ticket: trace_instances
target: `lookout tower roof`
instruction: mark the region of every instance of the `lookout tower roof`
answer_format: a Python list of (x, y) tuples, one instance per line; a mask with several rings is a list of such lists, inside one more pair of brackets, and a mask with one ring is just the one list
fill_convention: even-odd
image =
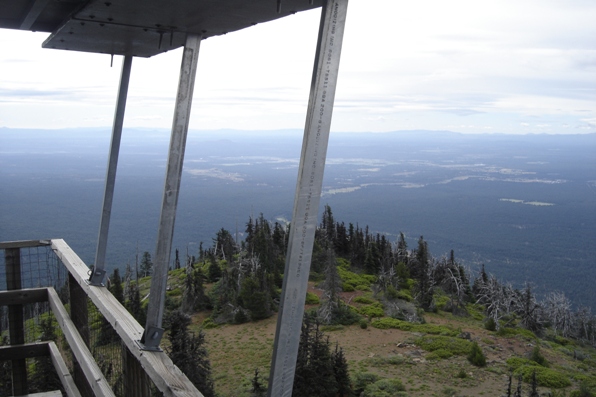
[(128, 54), (139, 57), (150, 57), (183, 46), (188, 33), (201, 34), (203, 39), (224, 34), (321, 6), (323, 0), (118, 0), (0, 0), (0, 28), (48, 32), (52, 33), (43, 44), (43, 48), (48, 48), (120, 55)]

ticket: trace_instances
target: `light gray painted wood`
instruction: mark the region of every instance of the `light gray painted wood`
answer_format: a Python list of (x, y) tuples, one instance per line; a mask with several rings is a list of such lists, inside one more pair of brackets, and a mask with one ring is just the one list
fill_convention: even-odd
[(143, 328), (105, 287), (92, 287), (86, 283), (88, 268), (76, 253), (61, 239), (52, 240), (52, 248), (58, 257), (98, 309), (115, 330), (131, 353), (137, 360), (159, 390), (167, 397), (202, 397), (202, 395), (181, 371), (172, 362), (164, 352), (149, 352), (140, 350), (137, 342), (143, 334)]
[(25, 248), (42, 246), (46, 246), (51, 244), (50, 240), (24, 240), (20, 241), (16, 241), (0, 242), (0, 249), (19, 248)]
[(22, 305), (30, 303), (43, 302), (48, 300), (46, 288), (32, 288), (28, 289), (23, 289), (11, 291), (0, 291), (0, 306), (4, 306), (18, 304)]
[(92, 390), (95, 396), (100, 397), (116, 397), (94, 359), (85, 342), (78, 332), (76, 328), (56, 292), (53, 288), (48, 288), (48, 295), (50, 306), (65, 337)]
[(60, 379), (66, 393), (68, 397), (81, 397), (81, 394), (76, 386), (73, 378), (69, 371), (67, 366), (59, 350), (54, 342), (48, 342), (48, 348), (52, 362)]
[[(22, 288), (21, 271), (20, 248), (7, 248), (4, 253), (5, 259), (6, 284), (8, 290), (19, 290)], [(14, 304), (8, 306), (9, 336), (11, 345), (22, 345), (25, 343), (24, 334), (24, 327), (23, 308), (22, 304)], [(16, 359), (11, 362), (12, 389), (14, 395), (23, 395), (28, 393), (27, 371), (27, 367), (25, 359)]]

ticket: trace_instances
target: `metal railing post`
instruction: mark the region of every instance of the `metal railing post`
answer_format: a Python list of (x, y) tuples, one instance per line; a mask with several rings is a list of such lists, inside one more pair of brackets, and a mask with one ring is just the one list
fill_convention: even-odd
[(163, 332), (162, 326), (168, 270), (170, 259), (177, 205), (178, 200), (189, 121), (197, 67), (199, 50), (202, 37), (197, 34), (188, 34), (185, 45), (182, 60), (171, 137), (158, 234), (154, 268), (151, 284), (146, 327), (140, 343), (146, 350), (158, 350)]
[(301, 328), (319, 206), (327, 148), (337, 81), (342, 43), (347, 11), (348, 0), (326, 0), (323, 6), (315, 62), (299, 169), (284, 277), (281, 302), (275, 339), (268, 397), (289, 397), (292, 393)]
[(113, 125), (111, 142), (106, 175), (105, 188), (99, 229), (97, 246), (95, 260), (92, 272), (89, 279), (89, 284), (97, 286), (101, 285), (106, 272), (105, 269), (105, 259), (107, 247), (107, 243), (111, 213), (115, 184), (117, 168), (123, 125), (132, 61), (132, 55), (125, 55), (122, 67), (121, 76)]

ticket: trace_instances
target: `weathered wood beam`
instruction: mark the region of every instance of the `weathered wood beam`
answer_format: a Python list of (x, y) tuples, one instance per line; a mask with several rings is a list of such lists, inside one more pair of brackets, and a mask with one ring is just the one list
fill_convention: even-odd
[(38, 357), (47, 356), (49, 355), (48, 342), (37, 342), (19, 345), (0, 346), (0, 361), (16, 360), (23, 359)]
[(19, 397), (62, 397), (62, 395), (61, 391), (58, 390), (56, 391), (43, 392), (39, 393), (28, 394), (21, 396), (16, 396)]
[(29, 289), (25, 289), (10, 291), (0, 291), (0, 306), (14, 305), (17, 304), (21, 305), (26, 304), (40, 302), (44, 302), (48, 300), (47, 289), (45, 288), (33, 288)]
[(97, 287), (89, 286), (86, 281), (89, 269), (76, 253), (61, 239), (52, 240), (52, 248), (58, 257), (66, 267), (74, 278), (105, 318), (112, 326), (133, 356), (138, 360), (157, 388), (167, 397), (202, 397), (202, 395), (181, 371), (172, 362), (165, 352), (154, 352), (142, 351), (137, 343), (140, 339), (144, 331), (142, 327), (126, 309), (105, 287)]
[(21, 241), (0, 242), (0, 249), (21, 248), (26, 248), (42, 246), (47, 246), (51, 244), (50, 240), (25, 240)]
[(87, 346), (67, 312), (54, 288), (48, 288), (48, 295), (50, 306), (65, 337), (90, 386), (95, 396), (116, 397), (93, 357)]
[(73, 378), (69, 371), (67, 366), (58, 348), (54, 342), (48, 342), (48, 348), (53, 365), (58, 375), (66, 393), (68, 397), (81, 397), (81, 394), (76, 386)]
[[(21, 271), (20, 248), (5, 248), (5, 260), (6, 284), (8, 290), (19, 290), (22, 288)], [(22, 345), (25, 343), (24, 330), (24, 323), (23, 308), (22, 304), (14, 304), (8, 306), (9, 336), (11, 345)], [(26, 359), (14, 359), (11, 363), (12, 389), (14, 395), (24, 395), (28, 393), (27, 369)]]

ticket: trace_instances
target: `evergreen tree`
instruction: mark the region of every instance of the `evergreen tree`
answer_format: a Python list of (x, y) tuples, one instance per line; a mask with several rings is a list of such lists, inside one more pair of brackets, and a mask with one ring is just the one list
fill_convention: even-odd
[(216, 233), (215, 239), (213, 240), (214, 244), (214, 251), (215, 257), (229, 261), (233, 259), (234, 254), (237, 253), (236, 245), (232, 235), (226, 229), (222, 228)]
[(241, 306), (250, 312), (250, 316), (253, 321), (264, 319), (270, 317), (272, 313), (271, 310), (271, 300), (268, 292), (268, 288), (263, 288), (256, 273), (245, 277), (242, 282), (239, 294), (239, 301)]
[(335, 376), (333, 358), (330, 352), (329, 340), (324, 337), (323, 333), (319, 328), (318, 322), (309, 316), (305, 316), (302, 327), (302, 331), (301, 335), (292, 394), (295, 397), (334, 397), (337, 395), (338, 387)]
[(209, 299), (205, 293), (204, 284), (204, 276), (200, 268), (196, 268), (192, 265), (186, 267), (186, 276), (185, 280), (181, 306), (181, 310), (186, 313), (191, 313), (211, 308), (211, 304)]
[(142, 306), (139, 288), (137, 283), (130, 282), (126, 294), (127, 299), (125, 303), (126, 308), (139, 323), (139, 324), (144, 325), (146, 322), (146, 313)]
[(210, 282), (217, 282), (222, 276), (222, 270), (215, 256), (216, 255), (210, 254), (209, 257), (208, 278)]
[(351, 388), (351, 382), (349, 374), (348, 365), (342, 348), (336, 342), (335, 351), (333, 354), (333, 366), (337, 388), (337, 397), (348, 397), (353, 395), (353, 392)]
[(109, 289), (112, 294), (120, 303), (124, 304), (124, 292), (122, 284), (122, 280), (118, 268), (115, 268), (110, 278)]
[(188, 327), (191, 321), (189, 316), (180, 311), (176, 310), (171, 313), (168, 319), (169, 331), (169, 339), (172, 345), (168, 350), (168, 354), (174, 364), (180, 369), (205, 397), (215, 397), (214, 385), (212, 379), (210, 362), (208, 358), (208, 353), (204, 345), (205, 343), (204, 334), (201, 332), (197, 335), (190, 333)]
[[(33, 393), (40, 392), (46, 392), (52, 390), (62, 390), (63, 388), (60, 380), (57, 374), (50, 357), (36, 357), (34, 360), (34, 375), (30, 378), (32, 379), (29, 391)], [(56, 339), (56, 335), (55, 331), (56, 327), (51, 316), (47, 316), (41, 320), (39, 325), (41, 330), (40, 341), (52, 341)]]
[(151, 275), (153, 271), (153, 264), (150, 253), (146, 251), (143, 254), (141, 261), (140, 269), (141, 277), (146, 277)]
[(469, 362), (474, 365), (480, 367), (484, 367), (486, 364), (486, 358), (479, 345), (475, 342), (474, 342), (467, 357)]
[(255, 367), (254, 375), (251, 381), (251, 389), (252, 397), (260, 397), (264, 396), (267, 390), (262, 384), (260, 378), (259, 373), (259, 369)]
[(405, 236), (403, 232), (400, 232), (400, 233), (397, 244), (397, 259), (398, 263), (403, 263), (407, 266), (408, 259), (408, 255), (407, 244), (405, 240)]
[(181, 265), (179, 255), (179, 251), (176, 247), (175, 252), (174, 270), (175, 269), (180, 269)]
[(320, 287), (324, 290), (324, 300), (318, 311), (318, 316), (321, 321), (326, 324), (335, 323), (338, 319), (337, 317), (341, 315), (341, 310), (340, 308), (342, 304), (339, 298), (339, 293), (342, 289), (341, 284), (341, 280), (337, 271), (336, 260), (334, 253), (332, 249), (328, 249), (325, 251), (326, 255), (325, 280)]

